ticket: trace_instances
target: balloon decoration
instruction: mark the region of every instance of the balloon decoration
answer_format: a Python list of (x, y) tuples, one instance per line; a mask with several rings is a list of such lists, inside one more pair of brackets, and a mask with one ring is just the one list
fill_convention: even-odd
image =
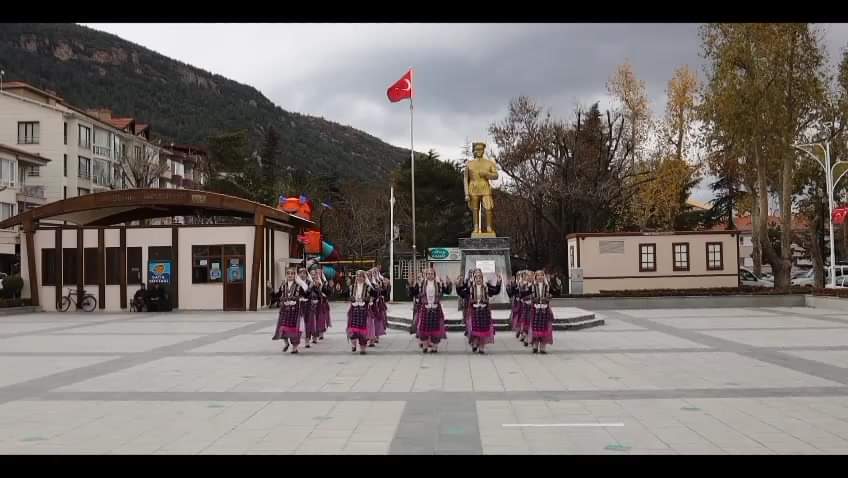
[[(297, 238), (304, 245), (304, 249), (307, 255), (320, 261), (337, 261), (341, 259), (341, 255), (333, 244), (322, 240), (321, 230), (316, 229), (307, 231)], [(284, 195), (280, 195), (277, 208), (289, 214), (308, 220), (312, 220), (313, 203), (307, 196), (303, 195), (288, 197)], [(336, 268), (325, 264), (323, 271), (327, 279), (333, 279), (337, 274)]]

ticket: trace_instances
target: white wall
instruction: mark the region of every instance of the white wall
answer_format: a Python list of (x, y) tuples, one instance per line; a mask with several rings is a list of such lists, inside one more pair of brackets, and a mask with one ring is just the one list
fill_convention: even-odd
[(289, 254), (290, 250), (289, 245), (289, 233), (278, 231), (274, 231), (274, 256), (275, 278), (276, 284), (272, 285), (275, 289), (279, 286), (285, 276), (285, 270), (288, 265)]
[[(221, 310), (223, 306), (223, 284), (192, 284), (192, 245), (232, 245), (243, 244), (245, 248), (245, 305), (249, 308), (250, 280), (252, 268), (254, 226), (196, 227), (184, 226), (179, 228), (179, 256), (178, 273), (180, 310)], [(171, 228), (127, 228), (127, 247), (142, 247), (142, 257), (143, 283), (147, 278), (148, 246), (171, 246)], [(41, 229), (36, 231), (34, 239), (37, 275), (41, 276), (41, 249), (55, 247), (55, 231)], [(284, 269), (278, 259), (288, 259), (288, 233), (275, 231), (275, 257), (277, 261), (277, 278), (283, 277)], [(107, 311), (120, 311), (120, 285), (106, 285), (105, 295)], [(40, 300), (44, 310), (54, 310), (55, 286), (40, 286)], [(22, 243), (22, 275), (25, 284), (22, 296), (28, 299), (31, 295), (29, 289), (30, 281), (28, 269), (25, 265), (28, 252)], [(104, 247), (116, 247), (120, 246), (120, 229), (105, 229), (104, 234)], [(76, 248), (76, 230), (65, 230), (63, 234), (63, 248)], [(84, 247), (97, 247), (97, 230), (84, 230)], [(137, 284), (127, 284), (127, 305), (131, 302), (132, 297), (138, 288)], [(97, 285), (85, 285), (86, 290), (99, 299)], [(63, 293), (67, 288), (75, 285), (64, 284)]]
[(180, 261), (178, 274), (179, 286), (179, 305), (181, 310), (221, 310), (223, 306), (223, 283), (201, 284), (192, 284), (192, 245), (236, 245), (243, 244), (245, 248), (245, 305), (249, 308), (250, 279), (252, 272), (253, 245), (254, 239), (254, 226), (250, 226), (211, 227), (181, 227), (179, 233), (179, 255)]

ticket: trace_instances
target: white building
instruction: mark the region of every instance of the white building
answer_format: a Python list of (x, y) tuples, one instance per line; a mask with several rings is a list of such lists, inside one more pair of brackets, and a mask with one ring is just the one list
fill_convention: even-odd
[[(47, 159), (11, 146), (0, 143), (0, 221), (5, 220), (31, 208), (45, 203), (43, 186), (31, 185), (31, 178), (37, 178), (40, 173), (40, 169), (48, 163)], [(20, 236), (16, 229), (0, 230), (0, 273), (12, 274), (20, 247)]]
[[(152, 142), (150, 136), (150, 125), (138, 123), (132, 118), (113, 117), (110, 109), (83, 110), (68, 104), (53, 92), (41, 90), (23, 82), (5, 82), (0, 93), (0, 144), (14, 145), (18, 149), (49, 159), (49, 163), (41, 168), (38, 175), (29, 178), (30, 185), (43, 187), (45, 198), (50, 202), (100, 191), (133, 187), (183, 188), (185, 175), (184, 151), (174, 152)], [(164, 162), (163, 173), (151, 184), (133, 185), (123, 165), (135, 158), (141, 158), (154, 162)], [(202, 178), (192, 178), (192, 184), (203, 183)], [(195, 148), (195, 156), (203, 151)]]

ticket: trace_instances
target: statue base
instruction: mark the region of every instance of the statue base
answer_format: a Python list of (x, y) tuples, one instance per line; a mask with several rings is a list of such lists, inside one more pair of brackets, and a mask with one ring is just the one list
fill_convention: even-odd
[(506, 283), (510, 278), (512, 274), (510, 256), (510, 237), (498, 237), (493, 233), (473, 233), (470, 238), (460, 238), (458, 243), (461, 254), (461, 273), (464, 278), (468, 271), (477, 268), (482, 269), (486, 281), (495, 282), (500, 275), (504, 276), (501, 291), (498, 295), (490, 298), (490, 308), (495, 309), (509, 309), (511, 305), (510, 300), (506, 292)]
[(471, 234), (471, 238), (496, 238), (497, 236), (495, 232), (474, 232)]

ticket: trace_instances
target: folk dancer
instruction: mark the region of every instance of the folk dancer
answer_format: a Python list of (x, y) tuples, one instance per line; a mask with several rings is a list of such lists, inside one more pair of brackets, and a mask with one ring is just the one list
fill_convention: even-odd
[(472, 351), (485, 355), (485, 346), (494, 342), (495, 331), (488, 299), (500, 293), (502, 282), (502, 277), (498, 277), (496, 284), (492, 285), (485, 282), (481, 269), (475, 269), (471, 285), (464, 285), (456, 290), (458, 294), (467, 300), (467, 308), (470, 321), (470, 328), (469, 341), (472, 347)]
[(438, 343), (443, 339), (447, 339), (444, 314), (441, 304), (441, 300), (444, 294), (450, 294), (453, 285), (448, 278), (443, 282), (437, 278), (434, 269), (428, 269), (425, 274), (425, 280), (416, 284), (410, 282), (409, 295), (417, 298), (418, 312), (417, 334), (423, 353), (438, 353)]
[(368, 285), (365, 271), (359, 270), (356, 274), (355, 282), (351, 285), (350, 306), (347, 315), (347, 327), (346, 332), (352, 346), (352, 352), (356, 352), (358, 342), (360, 354), (365, 355), (370, 332), (369, 329), (369, 318), (372, 323), (371, 311), (369, 305), (372, 300), (374, 292), (372, 288)]
[(512, 329), (516, 334), (516, 338), (520, 339), (521, 333), (521, 310), (520, 285), (523, 278), (524, 270), (518, 271), (506, 287), (506, 291), (511, 300), (510, 321)]
[(380, 273), (376, 266), (366, 273), (366, 277), (370, 283), (370, 286), (375, 290), (376, 294), (372, 302), (371, 307), (373, 318), (373, 337), (369, 343), (369, 347), (373, 347), (378, 343), (381, 336), (386, 335), (387, 323), (387, 310), (385, 298), (387, 295), (387, 282)]
[(533, 353), (537, 353), (546, 354), (546, 345), (553, 343), (553, 323), (554, 319), (552, 311), (550, 307), (550, 302), (552, 297), (550, 284), (544, 271), (538, 270), (535, 274), (535, 278), (532, 288), (532, 304), (531, 333), (530, 337), (533, 345)]
[(313, 325), (310, 337), (310, 329), (308, 324), (307, 327), (307, 341), (311, 338), (312, 344), (317, 344), (319, 339), (323, 340), (323, 335), (326, 329), (326, 317), (324, 313), (324, 307), (327, 303), (327, 297), (330, 292), (327, 282), (322, 275), (320, 270), (316, 268), (311, 271), (309, 275), (309, 289), (307, 293), (308, 303), (305, 314), (306, 318), (305, 323)]
[(302, 332), (301, 324), (302, 318), (301, 303), (300, 299), (304, 296), (308, 287), (296, 274), (296, 268), (290, 266), (286, 273), (286, 280), (280, 285), (280, 306), (277, 324), (272, 340), (278, 340), (282, 339), (286, 342), (282, 352), (288, 351), (289, 347), (293, 347), (291, 354), (297, 354)]
[(528, 270), (524, 270), (519, 273), (518, 290), (517, 296), (518, 298), (518, 323), (517, 338), (522, 342), (525, 347), (529, 344), (528, 339), (530, 332), (532, 313), (533, 309), (532, 304), (532, 295), (533, 273)]
[(298, 270), (298, 279), (306, 285), (305, 293), (298, 299), (300, 303), (301, 314), (303, 318), (305, 341), (305, 347), (310, 349), (310, 342), (314, 343), (318, 336), (317, 329), (317, 319), (316, 314), (317, 304), (313, 308), (312, 298), (314, 285), (306, 267), (300, 267)]

